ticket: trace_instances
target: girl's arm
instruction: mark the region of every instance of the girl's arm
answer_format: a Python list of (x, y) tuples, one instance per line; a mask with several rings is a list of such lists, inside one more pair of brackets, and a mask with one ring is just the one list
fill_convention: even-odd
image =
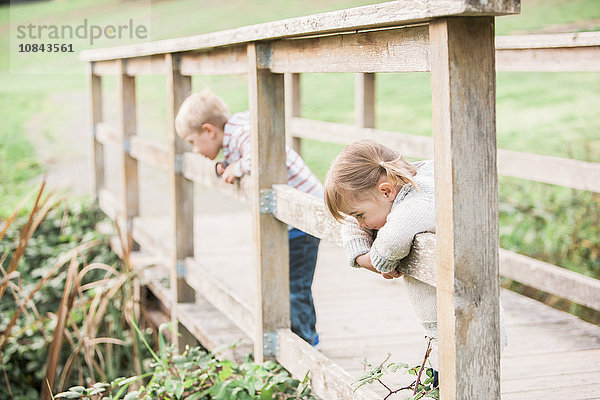
[(386, 223), (378, 232), (377, 237), (373, 243), (369, 253), (371, 262), (376, 269), (382, 273), (389, 273), (395, 269), (401, 259), (407, 256), (410, 251), (413, 240), (416, 234), (424, 232), (435, 232), (435, 206), (434, 202), (420, 196), (418, 192), (415, 196), (408, 196), (395, 206), (391, 213), (388, 216)]
[(386, 273), (383, 273), (377, 270), (373, 265), (370, 258), (370, 253), (366, 253), (356, 258), (356, 263), (360, 266), (366, 269), (381, 275), (386, 279), (392, 279), (400, 277), (404, 274), (394, 269)]
[(342, 223), (342, 227), (341, 232), (342, 240), (350, 266), (358, 268), (364, 266), (357, 262), (359, 257), (368, 253), (371, 248), (373, 241), (373, 230), (365, 229), (360, 228), (356, 220), (351, 217), (347, 217)]

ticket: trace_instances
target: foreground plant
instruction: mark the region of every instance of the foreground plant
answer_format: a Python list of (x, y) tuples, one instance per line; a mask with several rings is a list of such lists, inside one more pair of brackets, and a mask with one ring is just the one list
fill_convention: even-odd
[[(70, 205), (62, 199), (55, 199), (52, 193), (46, 195), (43, 182), (38, 190), (32, 210), (24, 217), (18, 217), (26, 198), (8, 219), (0, 221), (0, 366), (0, 397), (17, 400), (34, 398), (51, 399), (51, 393), (62, 390), (77, 383), (88, 386), (99, 380), (109, 380), (133, 370), (140, 375), (144, 354), (140, 351), (137, 336), (131, 327), (131, 316), (136, 305), (133, 293), (134, 275), (126, 263), (117, 263), (117, 257), (109, 249), (107, 236), (95, 231), (94, 226), (103, 218), (99, 210), (76, 203)], [(126, 253), (128, 245), (121, 244)]]
[[(365, 374), (352, 383), (356, 390), (367, 384), (372, 384), (376, 382), (382, 385), (388, 392), (383, 399), (386, 400), (397, 393), (398, 395), (409, 393), (409, 397), (404, 397), (404, 399), (416, 400), (426, 398), (439, 399), (439, 390), (437, 386), (434, 386), (434, 370), (425, 366), (431, 352), (431, 339), (429, 339), (427, 347), (423, 361), (420, 365), (412, 367), (405, 363), (388, 362), (390, 355), (380, 364), (375, 367), (367, 363), (365, 367), (370, 367)], [(397, 389), (392, 389), (382, 381), (382, 377), (387, 374), (392, 374), (395, 373), (402, 373), (415, 376), (415, 380), (408, 385)]]
[[(168, 326), (163, 324), (159, 329), (159, 350), (155, 353), (144, 339), (144, 343), (155, 358), (151, 365), (152, 371), (146, 374), (124, 378), (119, 378), (109, 383), (99, 383), (87, 388), (77, 386), (55, 396), (56, 399), (62, 398), (92, 400), (140, 399), (231, 400), (271, 400), (314, 400), (308, 382), (308, 375), (301, 381), (294, 379), (279, 365), (271, 361), (258, 365), (248, 358), (241, 364), (220, 357), (217, 350), (210, 353), (199, 347), (188, 348), (181, 354), (177, 354), (173, 345), (167, 345), (161, 332)], [(148, 381), (137, 390), (126, 393), (130, 385), (144, 381)]]

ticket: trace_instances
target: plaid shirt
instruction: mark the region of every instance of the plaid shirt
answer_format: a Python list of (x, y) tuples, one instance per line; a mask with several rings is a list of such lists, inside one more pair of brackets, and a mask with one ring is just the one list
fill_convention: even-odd
[[(223, 163), (225, 168), (229, 164), (239, 161), (234, 174), (239, 177), (250, 173), (252, 148), (251, 143), (251, 125), (249, 111), (234, 114), (227, 122), (224, 127), (223, 153), (224, 159)], [(292, 149), (286, 146), (286, 161), (288, 184), (298, 190), (322, 198), (323, 196), (323, 188), (321, 183), (318, 179), (311, 171), (302, 158)]]

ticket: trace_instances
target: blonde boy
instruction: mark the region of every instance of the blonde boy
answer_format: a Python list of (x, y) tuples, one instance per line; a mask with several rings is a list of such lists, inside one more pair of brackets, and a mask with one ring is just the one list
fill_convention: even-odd
[[(223, 160), (217, 164), (217, 172), (228, 184), (245, 175), (250, 174), (252, 149), (250, 127), (250, 117), (248, 112), (241, 112), (232, 115), (224, 101), (207, 88), (201, 92), (190, 95), (182, 104), (175, 121), (177, 134), (192, 145), (193, 151), (214, 160), (222, 149)], [(305, 233), (295, 228), (289, 230), (290, 266), (290, 313), (292, 330), (313, 346), (318, 344), (319, 338), (315, 328), (316, 318), (311, 289), (317, 258), (319, 239)], [(296, 189), (323, 198), (323, 187), (302, 159), (294, 150), (287, 148), (286, 161), (288, 184)]]

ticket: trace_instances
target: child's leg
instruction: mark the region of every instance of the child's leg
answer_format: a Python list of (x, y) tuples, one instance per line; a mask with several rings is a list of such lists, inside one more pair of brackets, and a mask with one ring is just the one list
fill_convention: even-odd
[(290, 270), (290, 308), (291, 330), (310, 344), (315, 344), (318, 337), (315, 327), (316, 321), (316, 317), (311, 289), (317, 258), (319, 239), (307, 234), (290, 240), (289, 244)]

